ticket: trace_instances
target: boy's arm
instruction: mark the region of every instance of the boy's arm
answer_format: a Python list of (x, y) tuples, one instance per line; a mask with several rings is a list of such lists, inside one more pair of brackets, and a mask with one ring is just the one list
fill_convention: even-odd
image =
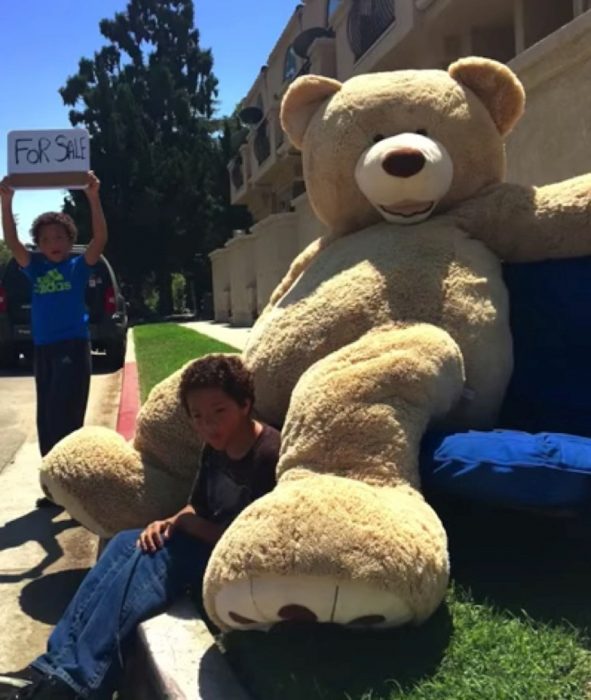
[(107, 226), (99, 195), (100, 182), (94, 173), (91, 170), (88, 174), (88, 185), (85, 192), (89, 203), (91, 214), (92, 238), (87, 248), (84, 256), (87, 264), (91, 266), (97, 263), (105, 247), (108, 237)]
[(12, 202), (14, 194), (14, 190), (8, 185), (6, 177), (0, 183), (0, 194), (2, 214), (2, 226), (4, 234), (4, 239), (7, 245), (17, 262), (22, 267), (28, 267), (30, 260), (30, 253), (23, 244), (19, 241), (13, 214), (12, 209)]
[(172, 519), (173, 528), (180, 530), (193, 537), (209, 544), (215, 544), (220, 538), (226, 528), (223, 526), (209, 521), (199, 516), (196, 512), (193, 506), (189, 504), (176, 515)]

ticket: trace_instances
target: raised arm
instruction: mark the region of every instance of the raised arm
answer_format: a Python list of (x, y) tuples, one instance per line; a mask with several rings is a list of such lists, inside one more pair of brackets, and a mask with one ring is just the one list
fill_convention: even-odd
[(30, 261), (30, 253), (23, 244), (19, 241), (12, 209), (12, 202), (14, 194), (14, 190), (8, 185), (6, 177), (0, 183), (0, 194), (2, 214), (2, 224), (4, 239), (7, 245), (17, 262), (22, 267), (27, 267)]
[(490, 187), (478, 195), (450, 212), (473, 238), (480, 240), (503, 260), (510, 262), (525, 262), (556, 258), (578, 257), (591, 254), (591, 175), (587, 174), (542, 187), (530, 187), (507, 183)]
[(85, 192), (89, 203), (91, 214), (92, 238), (85, 252), (85, 258), (88, 265), (94, 265), (99, 259), (104, 249), (108, 239), (108, 235), (107, 226), (99, 195), (100, 182), (93, 171), (88, 172), (88, 185)]

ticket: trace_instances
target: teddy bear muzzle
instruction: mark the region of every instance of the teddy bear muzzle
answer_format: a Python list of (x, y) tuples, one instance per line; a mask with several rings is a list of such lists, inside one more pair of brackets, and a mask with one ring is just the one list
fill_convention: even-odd
[(355, 178), (358, 186), (365, 196), (387, 221), (395, 223), (417, 223), (429, 217), (438, 203), (450, 189), (453, 178), (453, 163), (446, 148), (440, 143), (426, 136), (414, 133), (403, 133), (387, 138), (383, 138), (366, 150), (358, 160), (355, 170)]

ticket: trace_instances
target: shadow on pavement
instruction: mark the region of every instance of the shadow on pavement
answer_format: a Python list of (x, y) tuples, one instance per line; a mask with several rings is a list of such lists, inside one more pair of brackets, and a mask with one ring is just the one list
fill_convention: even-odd
[(72, 519), (53, 522), (53, 518), (62, 511), (55, 508), (46, 508), (32, 511), (25, 515), (8, 522), (0, 528), (0, 551), (19, 547), (31, 541), (37, 542), (46, 552), (45, 556), (42, 561), (27, 571), (16, 573), (12, 573), (0, 570), (0, 583), (12, 583), (40, 577), (45, 569), (60, 559), (64, 553), (57, 539), (57, 535), (66, 530), (80, 525)]
[(49, 574), (27, 584), (21, 591), (19, 599), (21, 610), (31, 618), (49, 625), (56, 625), (85, 577), (89, 570), (90, 569), (70, 569)]

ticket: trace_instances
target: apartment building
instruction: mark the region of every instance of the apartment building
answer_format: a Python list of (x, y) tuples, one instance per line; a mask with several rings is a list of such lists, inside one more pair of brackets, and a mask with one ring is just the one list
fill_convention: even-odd
[(210, 253), (213, 277), (215, 319), (250, 326), (267, 303), (269, 296), (297, 253), (323, 232), (311, 209), (305, 191), (300, 156), (284, 136), (278, 119), (281, 97), (294, 78), (307, 73), (325, 75), (342, 81), (353, 75), (383, 70), (414, 68), (446, 68), (453, 60), (466, 55), (487, 56), (509, 64), (525, 84), (528, 100), (526, 115), (508, 140), (508, 180), (542, 185), (591, 170), (591, 0), (310, 0), (297, 6), (259, 74), (245, 96), (241, 117), (250, 134), (228, 166), (233, 204), (248, 205), (255, 223), (248, 232), (238, 232), (224, 247)]

